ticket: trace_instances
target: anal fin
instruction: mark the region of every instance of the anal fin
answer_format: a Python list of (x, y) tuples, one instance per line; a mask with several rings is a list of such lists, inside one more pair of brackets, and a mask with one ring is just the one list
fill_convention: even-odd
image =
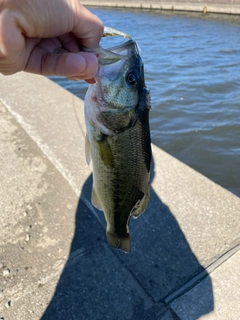
[(137, 218), (144, 212), (148, 204), (150, 195), (150, 188), (149, 186), (148, 192), (143, 198), (140, 203), (138, 207), (137, 205), (137, 208), (133, 208), (132, 213), (131, 211), (131, 216), (136, 219)]

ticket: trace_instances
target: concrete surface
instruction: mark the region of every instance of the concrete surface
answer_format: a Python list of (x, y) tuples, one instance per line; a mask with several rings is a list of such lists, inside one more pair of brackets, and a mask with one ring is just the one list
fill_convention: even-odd
[(84, 139), (83, 102), (49, 80), (39, 76), (21, 73), (10, 77), (0, 76), (0, 177), (1, 184), (0, 195), (0, 319), (44, 319), (134, 319), (238, 319), (240, 312), (238, 285), (239, 280), (240, 214), (240, 199), (153, 145), (154, 162), (152, 176), (151, 199), (147, 210), (139, 219), (131, 221), (132, 252), (128, 255), (108, 247), (105, 237), (105, 222), (102, 213), (93, 208), (90, 201), (91, 183), (91, 168), (85, 164)]
[(95, 0), (81, 0), (81, 3), (86, 6), (107, 7), (131, 8), (148, 9), (158, 10), (179, 11), (184, 11), (201, 12), (205, 14), (208, 13), (234, 14), (240, 15), (240, 0), (204, 0), (175, 0), (171, 1), (163, 0), (148, 0), (144, 1), (134, 0), (120, 0), (116, 1), (112, 0), (101, 0), (103, 1)]
[[(210, 318), (211, 320), (215, 320), (239, 319), (240, 313), (240, 292), (239, 288), (240, 270), (240, 251), (239, 251), (211, 273), (211, 278), (214, 295), (214, 310), (207, 317), (205, 316), (201, 317), (201, 319)], [(171, 305), (173, 309), (179, 316), (182, 319), (190, 320), (199, 319), (201, 315), (200, 310), (209, 310), (209, 304), (213, 304), (212, 297), (207, 294), (208, 279), (205, 279), (197, 285), (191, 290), (179, 298), (174, 301)]]

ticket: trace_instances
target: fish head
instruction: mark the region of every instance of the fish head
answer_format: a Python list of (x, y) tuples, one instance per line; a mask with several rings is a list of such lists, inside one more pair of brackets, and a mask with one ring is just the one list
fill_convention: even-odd
[(89, 86), (85, 99), (85, 117), (92, 126), (95, 131), (99, 134), (112, 135), (119, 133), (136, 123), (136, 112), (141, 100), (145, 86), (143, 65), (138, 45), (131, 39), (120, 45), (109, 49), (97, 48), (94, 52), (98, 59), (99, 63), (99, 67), (95, 79), (96, 83)]
[(130, 40), (122, 45), (103, 51), (99, 58), (99, 68), (95, 78), (99, 96), (105, 104), (114, 109), (134, 108), (138, 103), (140, 92), (145, 85), (144, 80), (143, 64), (140, 55), (138, 47), (135, 41)]

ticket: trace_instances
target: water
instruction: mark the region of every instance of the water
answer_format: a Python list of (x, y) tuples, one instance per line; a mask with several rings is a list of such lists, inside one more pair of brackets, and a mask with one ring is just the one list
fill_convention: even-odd
[[(151, 131), (153, 143), (240, 197), (240, 70), (240, 17), (213, 16), (198, 14), (165, 13), (154, 11), (102, 9), (90, 9), (101, 18), (105, 25), (113, 27), (131, 35), (140, 45), (145, 68), (146, 82), (151, 91), (152, 103), (151, 120)], [(53, 78), (61, 85), (83, 99), (88, 86), (82, 82), (74, 82), (61, 78)]]

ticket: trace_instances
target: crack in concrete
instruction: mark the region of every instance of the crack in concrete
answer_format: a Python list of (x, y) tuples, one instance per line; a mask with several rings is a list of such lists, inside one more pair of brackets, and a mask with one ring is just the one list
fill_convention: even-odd
[(235, 246), (225, 253), (215, 261), (211, 264), (204, 270), (190, 280), (181, 287), (172, 293), (164, 299), (164, 301), (167, 305), (174, 301), (176, 299), (183, 295), (194, 287), (198, 284), (205, 278), (210, 275), (213, 271), (223, 264), (226, 261), (233, 255), (240, 250), (240, 244), (236, 246)]

